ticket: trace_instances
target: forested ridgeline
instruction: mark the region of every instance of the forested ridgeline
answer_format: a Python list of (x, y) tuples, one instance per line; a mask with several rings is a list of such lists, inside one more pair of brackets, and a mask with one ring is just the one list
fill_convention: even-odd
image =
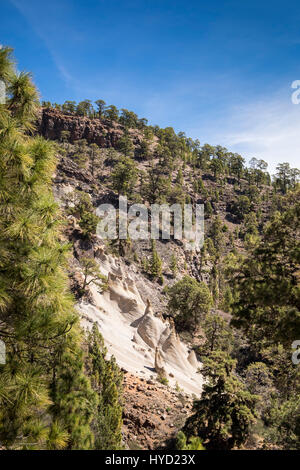
[[(92, 196), (98, 192), (110, 193), (112, 202), (118, 194), (127, 195), (131, 202), (156, 203), (203, 203), (205, 207), (205, 242), (200, 254), (182, 253), (182, 248), (172, 239), (168, 244), (168, 251), (160, 241), (144, 245), (125, 240), (116, 240), (107, 245), (107, 250), (139, 266), (145, 278), (156, 283), (160, 298), (164, 297), (165, 315), (173, 317), (177, 331), (188, 340), (204, 365), (202, 371), (209, 383), (204, 388), (201, 400), (195, 401), (194, 412), (184, 427), (184, 434), (178, 436), (177, 446), (184, 448), (235, 448), (242, 446), (253, 448), (299, 448), (299, 367), (292, 363), (292, 344), (300, 335), (299, 297), (299, 171), (286, 163), (278, 164), (275, 176), (268, 175), (266, 162), (254, 157), (247, 166), (243, 157), (220, 146), (212, 146), (186, 137), (184, 133), (176, 134), (171, 127), (164, 129), (150, 125), (131, 111), (106, 105), (103, 100), (96, 101), (96, 110), (87, 99), (81, 103), (67, 102), (62, 106), (43, 103), (44, 113), (51, 112), (60, 116), (60, 132), (56, 137), (60, 155), (67, 161), (72, 160), (80, 171), (91, 177), (86, 189)], [(64, 126), (64, 115), (82, 124)], [(83, 194), (76, 192), (77, 207), (82, 207)], [(77, 219), (87, 232), (86, 215)], [(96, 231), (96, 219), (90, 227), (91, 237)], [(103, 130), (94, 134), (90, 131), (101, 124)]]
[[(165, 317), (172, 317), (177, 331), (188, 343), (203, 363), (202, 373), (207, 380), (201, 399), (195, 399), (193, 410), (176, 439), (168, 445), (182, 449), (198, 449), (273, 448), (298, 449), (300, 432), (299, 365), (292, 363), (292, 342), (300, 338), (299, 291), (299, 171), (285, 163), (278, 165), (275, 177), (268, 175), (266, 162), (254, 157), (247, 166), (243, 157), (220, 146), (203, 145), (170, 127), (163, 129), (153, 126), (130, 111), (106, 105), (103, 100), (96, 101), (96, 110), (88, 99), (78, 104), (69, 100), (62, 105), (40, 102), (29, 75), (15, 72), (9, 48), (0, 51), (0, 77), (6, 86), (6, 102), (0, 106), (0, 264), (0, 338), (6, 344), (6, 365), (0, 365), (0, 445), (4, 448), (64, 449), (115, 448), (121, 447), (121, 374), (114, 360), (106, 361), (103, 341), (96, 325), (87, 336), (80, 328), (67, 274), (70, 256), (77, 257), (84, 273), (83, 282), (75, 291), (76, 297), (88, 299), (88, 277), (106, 285), (92, 256), (77, 256), (73, 244), (75, 238), (88, 248), (96, 244), (97, 217), (94, 208), (103, 201), (116, 203), (118, 195), (126, 195), (130, 203), (203, 203), (205, 207), (205, 244), (199, 253), (187, 253), (179, 241), (134, 243), (130, 239), (107, 242), (107, 252), (137, 266), (145, 283), (151, 282), (157, 292), (157, 306)], [(66, 195), (60, 209), (53, 197), (53, 176), (55, 172), (54, 186), (72, 184), (73, 190)], [(161, 382), (168, 386), (167, 377), (160, 377)]]

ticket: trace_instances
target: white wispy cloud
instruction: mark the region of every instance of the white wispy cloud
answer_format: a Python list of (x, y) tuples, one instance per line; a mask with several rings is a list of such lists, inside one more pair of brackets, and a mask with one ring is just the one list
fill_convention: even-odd
[(10, 0), (15, 7), (22, 14), (45, 45), (60, 75), (70, 92), (70, 96), (95, 99), (99, 97), (98, 92), (107, 101), (136, 111), (149, 119), (151, 123), (162, 125), (171, 125), (177, 130), (184, 130), (188, 136), (200, 139), (201, 143), (219, 144), (225, 146), (231, 151), (238, 152), (248, 159), (254, 157), (263, 159), (269, 163), (269, 172), (274, 173), (277, 163), (288, 162), (294, 167), (300, 167), (300, 106), (291, 103), (291, 83), (285, 83), (283, 89), (272, 95), (261, 97), (247, 96), (247, 81), (239, 75), (238, 71), (231, 68), (228, 72), (209, 74), (204, 67), (201, 75), (190, 74), (181, 76), (180, 70), (175, 72), (165, 80), (156, 77), (157, 83), (151, 84), (147, 76), (127, 75), (118, 67), (91, 74), (81, 70), (80, 65), (74, 64), (64, 58), (60, 41), (56, 41), (55, 31), (68, 31), (68, 41), (75, 45), (84, 38), (84, 32), (65, 21), (70, 4), (56, 0), (47, 6), (49, 18), (38, 10), (39, 4), (37, 0), (26, 2), (19, 0)]
[[(56, 48), (52, 45), (51, 39), (53, 36), (45, 26), (44, 17), (42, 22), (40, 21), (38, 15), (36, 16), (38, 5), (33, 2), (29, 2), (27, 3), (20, 0), (10, 0), (11, 3), (26, 20), (30, 26), (37, 36), (41, 39), (45, 46), (49, 54), (61, 77), (65, 81), (66, 85), (72, 88), (79, 86), (79, 81), (74, 78), (67, 69), (59, 55)], [(49, 25), (51, 27), (51, 21)]]
[[(300, 105), (294, 105), (291, 101), (292, 91), (287, 83), (286, 89), (277, 93), (273, 96), (253, 102), (245, 102), (241, 105), (236, 105), (227, 109), (219, 119), (208, 122), (199, 132), (209, 143), (225, 145), (230, 151), (238, 152), (248, 159), (254, 157), (264, 159), (269, 165), (268, 170), (273, 174), (278, 163), (287, 162), (294, 167), (299, 167), (300, 161)], [(191, 129), (192, 134), (197, 134), (197, 129)]]

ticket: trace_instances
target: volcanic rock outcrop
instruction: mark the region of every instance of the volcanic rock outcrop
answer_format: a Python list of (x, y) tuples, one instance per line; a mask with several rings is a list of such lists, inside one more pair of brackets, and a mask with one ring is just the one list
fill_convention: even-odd
[[(90, 283), (90, 291), (92, 302), (82, 301), (77, 305), (82, 317), (82, 324), (90, 329), (93, 322), (97, 322), (106, 344), (109, 354), (114, 355), (120, 367), (138, 376), (153, 379), (155, 374), (168, 378), (171, 386), (177, 384), (188, 393), (200, 394), (203, 380), (201, 375), (197, 372), (201, 365), (194, 353), (189, 353), (187, 346), (180, 339), (176, 333), (173, 322), (162, 318), (160, 314), (156, 315), (153, 311), (150, 301), (147, 299), (145, 304), (136, 286), (139, 274), (133, 266), (126, 266), (122, 260), (111, 255), (104, 255), (103, 251), (99, 248), (97, 252), (101, 272), (108, 277), (108, 288), (102, 293), (95, 284)], [(149, 292), (149, 297), (153, 296), (153, 292)]]
[[(92, 119), (91, 118), (64, 113), (56, 109), (50, 108), (41, 108), (36, 125), (36, 132), (48, 139), (55, 140), (61, 140), (63, 130), (69, 132), (69, 142), (72, 143), (77, 140), (85, 139), (88, 144), (95, 143), (102, 148), (116, 147), (119, 139), (124, 134), (124, 127), (120, 124), (106, 120), (101, 120), (96, 118)], [(141, 138), (137, 130), (130, 130), (131, 137), (134, 145), (139, 145)]]

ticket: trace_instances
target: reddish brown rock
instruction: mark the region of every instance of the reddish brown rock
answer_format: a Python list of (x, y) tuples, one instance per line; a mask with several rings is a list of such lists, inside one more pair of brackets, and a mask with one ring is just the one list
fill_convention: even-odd
[[(89, 144), (94, 143), (104, 148), (116, 147), (118, 141), (124, 132), (124, 126), (117, 123), (106, 120), (101, 120), (97, 118), (92, 119), (87, 117), (65, 114), (58, 110), (50, 108), (41, 108), (38, 118), (36, 129), (37, 133), (51, 140), (60, 140), (62, 131), (67, 131), (71, 134), (69, 140), (72, 144), (75, 140), (86, 139)], [(130, 128), (129, 132), (134, 145), (138, 145), (143, 137), (137, 129), (131, 130)]]
[[(124, 401), (123, 424), (123, 437), (126, 447), (130, 449), (147, 449), (152, 450), (162, 448), (171, 439), (175, 437), (178, 431), (182, 427), (187, 417), (187, 412), (181, 402), (183, 399), (181, 395), (167, 387), (163, 386), (159, 387), (154, 387), (149, 384), (150, 380), (143, 381), (128, 372), (124, 378)], [(192, 397), (184, 399), (186, 405), (191, 406), (192, 402)], [(188, 414), (191, 414), (190, 408)], [(140, 386), (143, 382), (143, 387)]]

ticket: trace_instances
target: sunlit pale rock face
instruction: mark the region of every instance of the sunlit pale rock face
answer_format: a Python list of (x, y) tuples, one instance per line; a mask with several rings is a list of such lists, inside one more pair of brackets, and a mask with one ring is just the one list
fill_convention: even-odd
[(200, 394), (203, 380), (201, 375), (198, 371), (201, 366), (194, 352), (189, 352), (187, 346), (181, 342), (175, 331), (173, 324), (163, 320), (161, 316), (154, 314), (150, 301), (146, 300), (145, 304), (136, 286), (136, 276), (141, 275), (132, 268), (125, 265), (123, 261), (105, 253), (101, 248), (96, 255), (102, 273), (108, 277), (108, 289), (102, 294), (97, 286), (90, 284), (93, 301), (89, 302), (81, 301), (77, 307), (82, 315), (83, 325), (89, 328), (93, 322), (97, 322), (106, 344), (109, 354), (113, 354), (121, 367), (136, 375), (148, 378), (163, 375), (167, 377), (171, 386), (177, 384), (188, 393)]

